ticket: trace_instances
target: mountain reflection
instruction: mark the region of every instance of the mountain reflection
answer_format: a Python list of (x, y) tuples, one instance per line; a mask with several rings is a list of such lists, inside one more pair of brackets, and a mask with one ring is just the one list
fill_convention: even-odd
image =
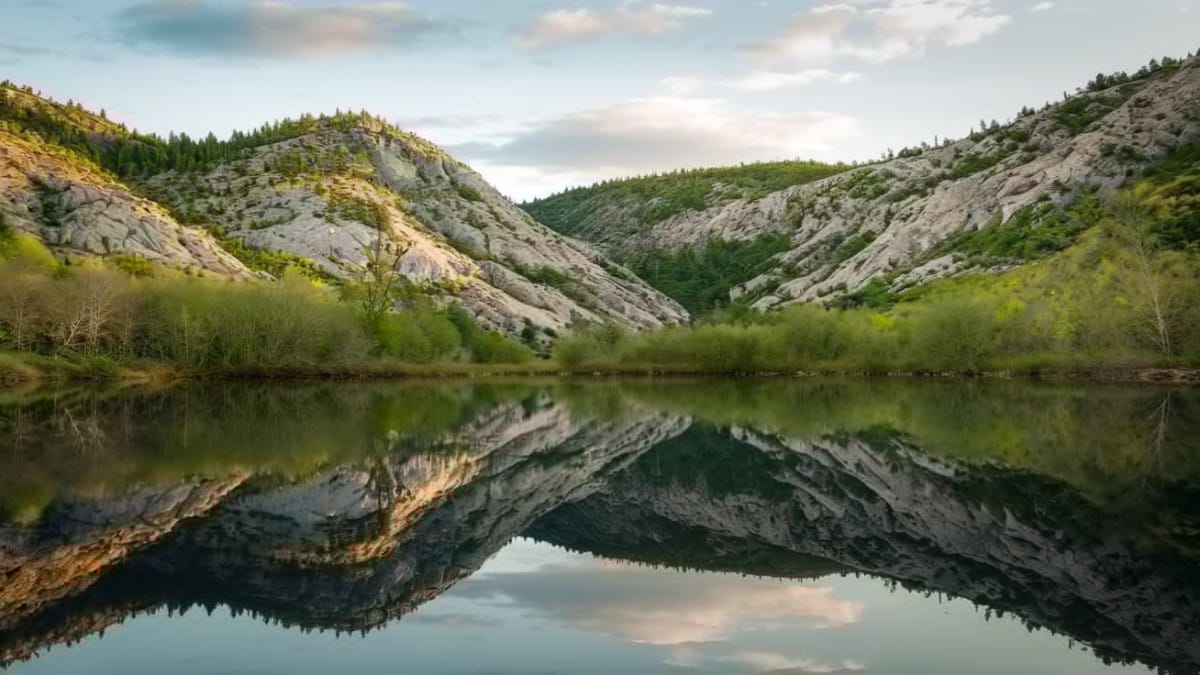
[[(0, 666), (156, 609), (223, 605), (302, 629), (367, 630), (386, 625), (465, 580), (515, 538), (524, 537), (606, 559), (797, 580), (862, 572), (910, 589), (962, 598), (1083, 642), (1105, 661), (1138, 662), (1170, 672), (1194, 672), (1200, 664), (1200, 582), (1197, 578), (1200, 394), (1187, 390), (1088, 388), (1010, 383), (681, 381), (660, 383), (217, 386), (158, 392), (39, 391), (0, 402)], [(473, 578), (455, 591), (476, 599), (503, 597), (561, 622), (643, 644), (674, 646), (685, 656), (744, 623), (782, 621), (832, 630), (859, 622), (864, 607), (820, 585), (728, 584), (696, 576), (667, 589), (616, 568), (601, 576), (570, 565), (540, 569), (536, 575), (497, 572)], [(858, 670), (856, 663), (815, 664), (747, 651), (740, 663), (782, 672)], [(412, 620), (470, 625), (482, 617), (417, 614)]]

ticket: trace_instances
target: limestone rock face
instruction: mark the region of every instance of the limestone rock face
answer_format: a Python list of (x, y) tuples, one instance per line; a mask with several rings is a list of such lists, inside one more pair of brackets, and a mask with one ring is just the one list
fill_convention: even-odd
[(89, 154), (105, 157), (104, 166), (164, 166), (123, 157), (167, 156), (166, 150), (99, 116), (6, 85), (0, 89), (0, 216), (11, 226), (36, 236), (62, 257), (134, 256), (201, 275), (229, 277), (267, 276), (242, 249), (297, 255), (334, 279), (355, 280), (363, 275), (369, 249), (375, 249), (424, 295), (442, 303), (459, 302), (486, 327), (528, 337), (531, 328), (543, 343), (575, 322), (611, 322), (634, 330), (688, 321), (685, 309), (588, 245), (556, 233), (533, 220), (468, 167), (426, 141), (362, 114), (294, 121), (290, 132), (236, 151), (222, 145), (221, 161), (180, 160), (171, 163), (180, 169), (119, 180), (99, 167)]
[(332, 276), (351, 280), (361, 275), (369, 251), (378, 243), (398, 257), (398, 269), (411, 281), (446, 301), (458, 300), (487, 326), (518, 333), (527, 324), (557, 332), (575, 321), (614, 322), (630, 328), (651, 328), (688, 319), (684, 309), (608, 260), (589, 245), (560, 235), (539, 224), (495, 190), (475, 172), (427, 142), (368, 118), (350, 125), (327, 123), (308, 135), (257, 148), (243, 159), (227, 162), (206, 173), (166, 173), (147, 180), (147, 190), (172, 208), (213, 224), (254, 248), (282, 251), (308, 259)]
[[(590, 197), (589, 215), (568, 230), (595, 244), (618, 260), (648, 249), (692, 247), (714, 239), (747, 240), (773, 233), (789, 235), (792, 246), (772, 260), (769, 271), (733, 290), (734, 297), (749, 297), (761, 309), (797, 302), (827, 299), (857, 290), (875, 276), (897, 275), (899, 284), (925, 281), (967, 271), (963, 266), (927, 266), (930, 251), (955, 234), (1010, 220), (1021, 209), (1045, 203), (1066, 204), (1087, 187), (1108, 193), (1138, 178), (1142, 169), (1178, 147), (1200, 138), (1200, 59), (1193, 58), (1173, 73), (1155, 75), (1101, 91), (1084, 93), (976, 136), (769, 194), (734, 199), (717, 196), (729, 192), (715, 187), (704, 209), (684, 211), (648, 228), (638, 222), (639, 205), (635, 197)], [(846, 257), (835, 254), (840, 245), (859, 236), (866, 244)], [(904, 276), (918, 266), (925, 266), (917, 276)]]
[(160, 205), (134, 195), (128, 188), (85, 163), (50, 145), (0, 130), (0, 211), (10, 226), (37, 236), (54, 251), (78, 256), (93, 257), (115, 254), (135, 255), (163, 265), (222, 276), (248, 277), (251, 273), (203, 230), (178, 224)]

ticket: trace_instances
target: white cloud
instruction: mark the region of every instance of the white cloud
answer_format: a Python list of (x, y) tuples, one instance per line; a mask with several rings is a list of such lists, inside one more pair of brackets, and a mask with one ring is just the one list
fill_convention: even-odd
[(674, 76), (661, 79), (660, 84), (666, 92), (669, 97), (688, 97), (696, 95), (706, 87), (706, 82), (701, 78), (694, 76)]
[(236, 5), (211, 4), (206, 0), (151, 0), (122, 10), (116, 17), (120, 39), (132, 44), (157, 46), (187, 54), (311, 59), (331, 57), (372, 49), (410, 46), (424, 34), (447, 29), (406, 4), (398, 2), (367, 3), (354, 6), (305, 6), (279, 0), (256, 0)]
[(1033, 5), (1030, 9), (1035, 12), (1042, 12), (1047, 11), (1055, 7), (1055, 2), (1040, 2), (1040, 3)]
[(751, 47), (751, 51), (772, 61), (796, 63), (820, 63), (844, 59), (878, 63), (921, 54), (931, 45), (960, 46), (974, 43), (1004, 27), (1011, 19), (993, 8), (991, 0), (850, 0), (849, 3), (822, 5), (796, 15), (792, 23), (781, 37)]
[(614, 10), (606, 12), (588, 9), (558, 10), (545, 13), (517, 34), (513, 41), (520, 47), (526, 49), (536, 49), (610, 35), (625, 35), (658, 36), (681, 28), (687, 20), (709, 17), (713, 14), (712, 10), (690, 6), (656, 3), (647, 7), (640, 7), (640, 3), (628, 3)]
[(829, 143), (859, 135), (858, 121), (845, 115), (827, 112), (780, 113), (741, 108), (721, 99), (674, 97), (659, 97), (631, 101), (569, 114), (533, 125), (490, 143), (472, 143), (451, 148), (455, 153), (471, 161), (494, 166), (529, 167), (548, 172), (584, 173), (597, 177), (644, 173), (688, 167), (717, 166), (751, 161), (809, 157), (827, 157), (833, 151)]
[(800, 87), (822, 82), (835, 82), (843, 84), (847, 84), (858, 81), (861, 77), (858, 73), (849, 72), (839, 73), (825, 69), (810, 69), (793, 72), (769, 71), (762, 71), (751, 73), (736, 79), (720, 82), (725, 86), (742, 91), (755, 92), (776, 90), (785, 88)]

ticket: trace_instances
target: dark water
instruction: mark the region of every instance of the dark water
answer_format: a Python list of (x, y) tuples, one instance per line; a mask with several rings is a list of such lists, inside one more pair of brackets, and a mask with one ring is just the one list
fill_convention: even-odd
[(680, 381), (653, 382), (207, 386), (157, 392), (51, 391), (0, 394), (0, 665), (17, 673), (432, 673), (436, 674), (729, 673), (1059, 674), (1196, 672), (1200, 664), (1200, 391), (994, 382), (814, 381)]

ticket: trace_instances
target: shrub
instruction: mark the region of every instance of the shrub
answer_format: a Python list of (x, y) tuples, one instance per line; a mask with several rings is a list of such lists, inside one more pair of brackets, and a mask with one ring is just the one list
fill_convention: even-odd
[(460, 197), (469, 201), (476, 202), (480, 202), (484, 201), (483, 195), (481, 193), (478, 189), (472, 186), (459, 184), (455, 186), (455, 190)]
[(280, 282), (272, 284), (237, 284), (219, 285), (195, 281), (174, 281), (157, 284), (149, 289), (139, 329), (144, 341), (138, 348), (146, 356), (203, 368), (258, 368), (329, 365), (364, 358), (368, 348), (353, 308), (336, 302), (330, 294), (294, 272), (288, 272)]
[(576, 329), (569, 335), (559, 339), (554, 345), (552, 355), (555, 361), (565, 368), (572, 370), (588, 365), (592, 365), (612, 361), (630, 337), (623, 328), (614, 324), (584, 325)]
[(135, 278), (143, 278), (152, 276), (154, 269), (153, 264), (147, 259), (137, 255), (131, 254), (124, 254), (116, 256), (112, 259), (113, 263), (118, 269)]
[(953, 296), (932, 300), (918, 311), (911, 322), (911, 355), (916, 366), (973, 370), (982, 367), (985, 358), (992, 353), (996, 345), (996, 333), (995, 310), (983, 299), (964, 296)]
[(489, 331), (480, 335), (471, 346), (472, 360), (477, 363), (494, 364), (524, 364), (534, 360), (535, 354), (529, 347), (506, 337), (496, 331)]
[(430, 308), (420, 308), (388, 314), (384, 317), (377, 331), (377, 337), (383, 353), (409, 362), (424, 363), (456, 359), (462, 347), (462, 338), (456, 326), (443, 313)]

